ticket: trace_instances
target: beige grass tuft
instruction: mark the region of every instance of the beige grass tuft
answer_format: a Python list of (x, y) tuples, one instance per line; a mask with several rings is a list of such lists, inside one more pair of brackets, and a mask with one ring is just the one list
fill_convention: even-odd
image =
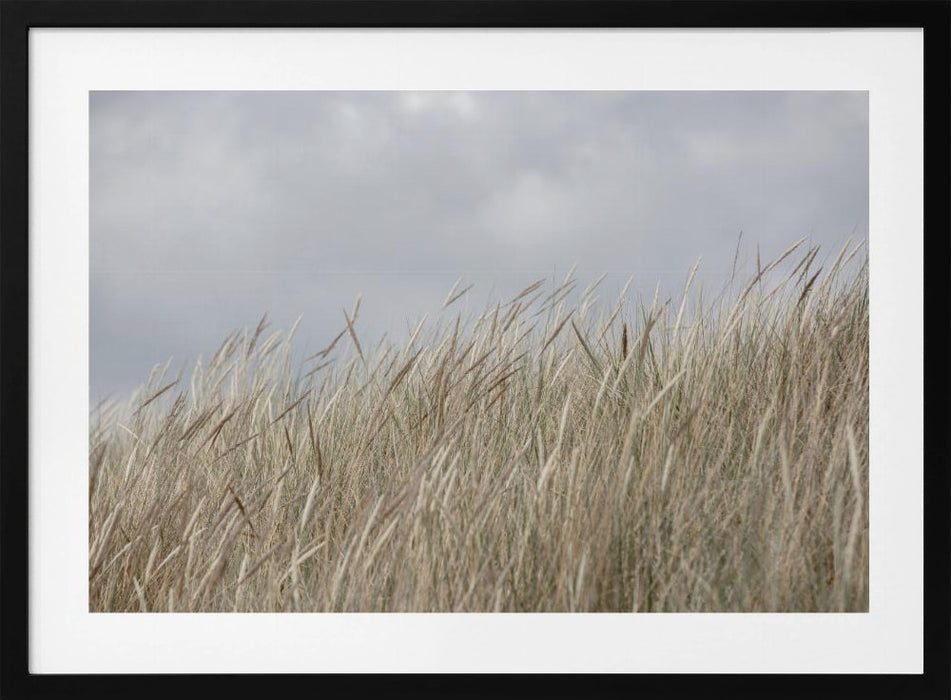
[[(622, 300), (601, 318), (593, 315), (596, 282), (571, 306), (572, 279), (547, 294), (539, 281), (474, 320), (454, 316), (458, 282), (445, 298), (441, 320), (418, 327), (406, 347), (360, 345), (356, 305), (329, 346), (292, 372), (288, 336), (263, 336), (266, 318), (253, 331), (229, 335), (207, 366), (197, 365), (189, 379), (171, 381), (160, 369), (127, 405), (109, 404), (93, 410), (90, 430), (89, 609), (97, 611), (858, 611), (868, 610), (868, 264), (845, 274), (861, 246), (844, 250), (826, 270), (811, 271), (817, 252), (810, 250), (794, 265), (799, 244), (765, 267), (736, 295), (707, 303), (689, 295), (695, 267), (681, 301), (636, 307)], [(345, 334), (353, 343), (335, 348)]]

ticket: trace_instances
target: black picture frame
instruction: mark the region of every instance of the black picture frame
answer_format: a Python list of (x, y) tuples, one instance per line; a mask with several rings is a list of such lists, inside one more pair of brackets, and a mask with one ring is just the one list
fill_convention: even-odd
[(859, 697), (876, 691), (892, 698), (951, 698), (951, 626), (949, 574), (951, 517), (947, 399), (951, 389), (948, 370), (949, 239), (951, 235), (949, 114), (951, 1), (945, 0), (914, 1), (738, 0), (534, 0), (271, 0), (1, 0), (0, 5), (0, 349), (0, 627), (0, 694), (3, 698), (223, 694), (273, 694), (280, 686), (307, 682), (309, 676), (229, 675), (36, 675), (29, 672), (28, 566), (29, 310), (28, 149), (29, 29), (43, 27), (211, 27), (570, 28), (921, 28), (924, 33), (925, 188), (924, 209), (924, 417), (924, 673), (920, 675), (652, 675), (544, 676), (370, 675), (359, 679), (322, 677), (302, 690), (440, 695), (640, 695), (648, 697), (697, 692), (726, 697)]

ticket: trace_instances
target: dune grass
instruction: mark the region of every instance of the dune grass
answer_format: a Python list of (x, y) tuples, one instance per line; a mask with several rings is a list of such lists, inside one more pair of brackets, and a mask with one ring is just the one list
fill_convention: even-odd
[(461, 291), (453, 288), (437, 321), (419, 326), (406, 344), (366, 344), (357, 331), (358, 305), (345, 313), (339, 337), (299, 366), (291, 362), (293, 332), (268, 334), (267, 324), (229, 336), (208, 363), (174, 379), (161, 367), (128, 403), (99, 406), (90, 413), (89, 607), (91, 611), (858, 611), (868, 610), (868, 284), (864, 245), (844, 249), (830, 266), (819, 272), (816, 251), (795, 247), (730, 292), (707, 302), (688, 283), (682, 299), (596, 304), (597, 285), (581, 292), (570, 278), (560, 287), (539, 282), (470, 320), (455, 316)]

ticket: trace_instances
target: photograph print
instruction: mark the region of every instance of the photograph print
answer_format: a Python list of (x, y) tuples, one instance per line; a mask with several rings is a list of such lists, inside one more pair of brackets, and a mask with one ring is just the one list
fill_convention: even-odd
[(88, 609), (93, 612), (868, 612), (869, 608), (869, 101), (867, 92), (422, 91), (204, 92), (89, 92), (90, 282)]

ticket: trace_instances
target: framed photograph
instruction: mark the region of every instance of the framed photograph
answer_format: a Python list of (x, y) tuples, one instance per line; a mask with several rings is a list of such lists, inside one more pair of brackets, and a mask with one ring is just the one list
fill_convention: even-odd
[(949, 2), (169, 2), (0, 1), (0, 148), (2, 691), (5, 697), (141, 693), (266, 691), (312, 676), (356, 675), (370, 692), (604, 695), (699, 690), (731, 695), (844, 697), (884, 690), (897, 697), (949, 697), (949, 456), (946, 424), (949, 219)]

